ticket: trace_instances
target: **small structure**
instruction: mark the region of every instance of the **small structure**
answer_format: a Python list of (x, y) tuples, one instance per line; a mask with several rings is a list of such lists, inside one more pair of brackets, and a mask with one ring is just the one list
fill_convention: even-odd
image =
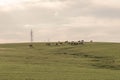
[(33, 45), (31, 44), (28, 46), (31, 48), (33, 48)]

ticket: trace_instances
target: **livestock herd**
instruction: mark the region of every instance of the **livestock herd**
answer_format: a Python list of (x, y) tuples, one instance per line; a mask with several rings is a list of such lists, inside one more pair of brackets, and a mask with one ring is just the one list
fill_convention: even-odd
[[(78, 45), (84, 45), (85, 43), (85, 41), (84, 40), (81, 40), (77, 41), (69, 41), (59, 42), (61, 41), (55, 42), (46, 42), (45, 45), (49, 46), (56, 45), (54, 46), (67, 45), (73, 45), (71, 46)], [(29, 48), (33, 48), (33, 44), (31, 43), (29, 46)], [(91, 39), (90, 43), (94, 42), (92, 41)]]
[(63, 45), (67, 44), (72, 45), (84, 45), (85, 41), (84, 43), (84, 40), (80, 40), (78, 41), (74, 41), (68, 42), (70, 41), (60, 42), (60, 41), (52, 43), (48, 42), (45, 44), (49, 46), (52, 45), (57, 45), (55, 46), (59, 45)]

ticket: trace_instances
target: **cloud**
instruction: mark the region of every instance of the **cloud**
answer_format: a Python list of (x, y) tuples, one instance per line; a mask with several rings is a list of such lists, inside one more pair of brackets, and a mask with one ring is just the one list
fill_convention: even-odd
[[(7, 41), (5, 40), (16, 42), (25, 41), (29, 41), (29, 37), (30, 29), (32, 28), (34, 32), (34, 40), (37, 41), (42, 41), (50, 39), (52, 41), (56, 41), (60, 40), (64, 41), (65, 40), (79, 40), (83, 39), (88, 40), (88, 41), (92, 39), (98, 41), (118, 41), (120, 40), (119, 35), (120, 18), (119, 13), (120, 13), (119, 8), (119, 4), (118, 6), (117, 0), (111, 0), (104, 1), (96, 0), (70, 0), (24, 0), (19, 3), (5, 6), (0, 6), (0, 29), (1, 35), (0, 35), (2, 42), (4, 39), (6, 43)], [(108, 3), (110, 1), (109, 5)]]
[(42, 8), (52, 10), (61, 10), (65, 8), (66, 8), (70, 7), (67, 5), (72, 5), (74, 2), (71, 0), (33, 0), (35, 1), (31, 0), (21, 0), (15, 1), (13, 0), (14, 4), (12, 4), (1, 6), (0, 7), (1, 10), (0, 11), (5, 11), (18, 10), (18, 9), (21, 10), (32, 8), (34, 7), (35, 8)]
[(112, 8), (120, 8), (120, 4), (119, 6), (120, 1), (118, 0), (104, 0), (106, 1), (102, 0), (91, 0), (91, 3), (95, 6), (102, 6)]

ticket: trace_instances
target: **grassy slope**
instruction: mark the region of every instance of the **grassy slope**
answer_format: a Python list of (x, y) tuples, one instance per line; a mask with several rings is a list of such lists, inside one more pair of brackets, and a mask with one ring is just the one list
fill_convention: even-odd
[(73, 46), (67, 45), (57, 46), (51, 45), (53, 46), (47, 46), (44, 44), (36, 43), (35, 45), (34, 43), (34, 48), (30, 48), (29, 49), (28, 44), (1, 44), (0, 47), (0, 80), (120, 80), (120, 48), (120, 44), (110, 43), (87, 43), (84, 45)]

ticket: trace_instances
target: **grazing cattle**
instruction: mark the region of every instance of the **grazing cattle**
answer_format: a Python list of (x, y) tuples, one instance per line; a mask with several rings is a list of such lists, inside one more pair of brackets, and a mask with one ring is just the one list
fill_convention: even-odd
[(78, 42), (75, 42), (73, 41), (69, 44), (74, 45), (78, 45)]
[(57, 43), (55, 43), (55, 45), (60, 45)]
[(64, 43), (59, 41), (58, 40), (58, 44), (61, 45)]
[(65, 43), (69, 43), (69, 41), (65, 41)]
[(73, 41), (69, 44), (74, 45), (74, 41)]
[(84, 40), (79, 41), (81, 40), (78, 41), (78, 42), (73, 41), (68, 44), (75, 45), (83, 44), (82, 45), (84, 44)]
[(59, 41), (54, 44), (56, 45), (63, 45), (64, 43), (65, 42), (61, 42)]
[(81, 40), (81, 44), (84, 44), (84, 40)]
[(82, 41), (78, 41), (79, 44), (84, 44), (84, 40), (80, 40)]
[[(61, 42), (59, 41), (53, 44), (53, 45), (57, 45), (56, 46), (68, 44), (73, 45), (77, 45), (84, 44), (84, 40), (80, 40), (78, 41), (74, 41), (68, 42), (70, 41)], [(50, 46), (52, 43), (46, 43), (46, 45)]]

